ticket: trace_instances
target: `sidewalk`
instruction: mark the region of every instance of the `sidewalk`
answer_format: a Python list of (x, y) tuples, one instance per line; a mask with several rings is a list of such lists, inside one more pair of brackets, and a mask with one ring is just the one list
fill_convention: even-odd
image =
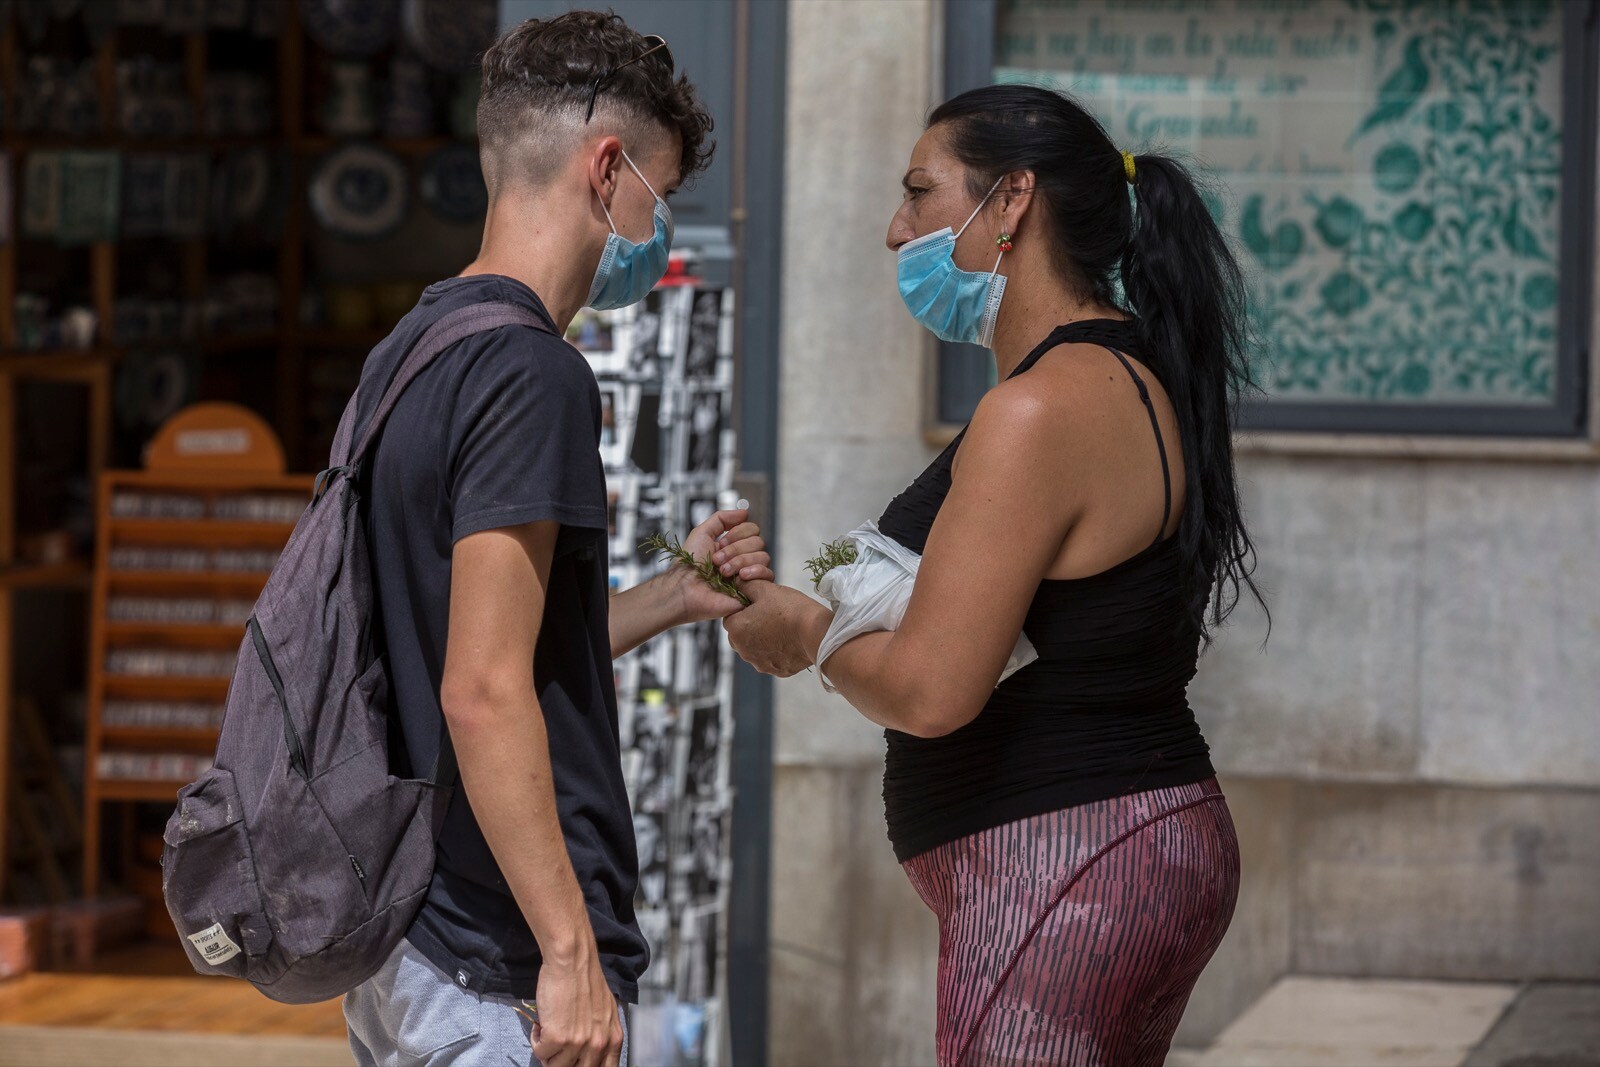
[(353, 1063), (338, 1001), (290, 1006), (270, 1001), (243, 981), (195, 974), (181, 950), (174, 944), (144, 946), (105, 955), (83, 972), (38, 972), (0, 982), (0, 1067), (212, 1067), (219, 1064), (240, 1067), (333, 1067)]
[(1548, 983), (1516, 984), (1300, 977), (1280, 979), (1205, 1050), (1172, 1050), (1167, 1067), (1600, 1067), (1600, 983)]

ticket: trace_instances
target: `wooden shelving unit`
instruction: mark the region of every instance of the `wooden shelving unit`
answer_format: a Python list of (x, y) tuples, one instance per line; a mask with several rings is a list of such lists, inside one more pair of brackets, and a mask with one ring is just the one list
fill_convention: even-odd
[[(324, 134), (312, 115), (325, 58), (300, 26), (299, 3), (273, 3), (283, 18), (275, 41), (264, 41), (242, 61), (213, 30), (161, 34), (159, 59), (181, 70), (181, 87), (193, 109), (195, 134), (143, 138), (122, 133), (118, 120), (118, 61), (149, 51), (158, 29), (115, 28), (91, 48), (79, 37), (54, 54), (90, 64), (101, 126), (84, 137), (18, 130), (18, 100), (31, 50), (11, 9), (0, 17), (0, 150), (11, 173), (10, 241), (0, 241), (0, 903), (8, 899), (8, 776), (15, 697), (13, 654), (16, 591), (49, 589), (102, 602), (105, 596), (219, 595), (253, 600), (265, 579), (265, 574), (217, 574), (201, 577), (186, 572), (106, 572), (96, 559), (23, 560), (18, 550), (17, 416), (33, 382), (62, 383), (83, 389), (87, 415), (87, 480), (94, 486), (114, 456), (113, 383), (131, 352), (176, 349), (198, 354), (204, 384), (220, 369), (226, 389), (259, 397), (295, 467), (317, 469), (326, 432), (309, 397), (317, 360), (349, 365), (387, 334), (386, 325), (355, 329), (305, 324), (300, 320), (316, 243), (305, 192), (316, 161), (348, 140)], [(265, 147), (287, 163), (289, 198), (271, 244), (245, 251), (237, 265), (275, 276), (278, 294), (277, 318), (265, 328), (127, 345), (115, 333), (117, 299), (145, 291), (122, 241), (101, 241), (71, 253), (75, 295), (96, 313), (96, 331), (89, 348), (42, 350), (20, 348), (14, 297), (35, 285), (40, 245), (22, 236), (23, 179), (29, 154), (46, 151), (96, 150), (129, 153), (204, 153), (212, 164), (229, 153)], [(270, 80), (275, 96), (273, 129), (261, 136), (211, 135), (205, 131), (208, 84), (214, 71), (242, 69), (241, 64)], [(168, 295), (187, 302), (204, 298), (209, 280), (235, 266), (236, 250), (206, 235), (157, 239), (177, 285)], [(447, 135), (396, 139), (377, 134), (354, 139), (378, 143), (412, 163), (455, 141)], [(220, 524), (211, 530), (224, 544), (288, 532)], [(161, 539), (179, 531), (157, 524), (122, 522), (116, 537)], [(151, 634), (114, 622), (95, 632), (95, 641), (128, 642)], [(103, 679), (107, 690), (131, 694), (156, 691), (147, 680)], [(185, 639), (202, 643), (222, 640), (216, 629), (194, 627)], [(204, 683), (188, 681), (176, 688), (204, 696)], [(150, 795), (142, 784), (121, 792)], [(367, 61), (378, 71), (387, 53)], [(201, 398), (216, 394), (203, 384)]]
[[(85, 590), (93, 576), (90, 560), (72, 560), (33, 565), (18, 559), (16, 531), (17, 413), (19, 386), (34, 381), (75, 383), (87, 389), (88, 479), (94, 485), (112, 457), (112, 373), (123, 352), (112, 340), (117, 285), (116, 243), (99, 241), (88, 248), (89, 292), (97, 320), (95, 343), (88, 349), (61, 351), (17, 351), (15, 312), (19, 267), (21, 177), (29, 151), (110, 146), (151, 151), (149, 144), (115, 136), (117, 34), (109, 34), (93, 55), (102, 135), (91, 139), (20, 135), (15, 132), (21, 46), (15, 14), (0, 20), (0, 131), (12, 196), (8, 224), (11, 240), (0, 243), (0, 778), (9, 781), (13, 773), (10, 745), (16, 711), (12, 659), (16, 628), (15, 591), (23, 587)], [(188, 88), (198, 109), (204, 108), (205, 34), (192, 34), (184, 43)], [(13, 790), (0, 787), (0, 901), (6, 898), (11, 854), (9, 804)], [(185, 281), (190, 295), (203, 291), (205, 276), (204, 238), (185, 243)]]
[[(178, 789), (196, 775), (140, 776), (106, 772), (103, 757), (153, 761), (155, 757), (182, 756), (206, 761), (216, 749), (218, 727), (173, 721), (131, 722), (111, 717), (107, 711), (125, 702), (167, 709), (179, 717), (192, 704), (220, 710), (232, 675), (223, 661), (239, 650), (245, 628), (223, 619), (230, 605), (255, 600), (266, 578), (266, 571), (242, 572), (209, 567), (186, 570), (150, 570), (119, 564), (117, 549), (211, 554), (236, 550), (276, 554), (294, 529), (289, 521), (245, 521), (226, 515), (229, 502), (274, 500), (286, 511), (298, 510), (310, 499), (313, 477), (284, 473), (284, 451), (269, 426), (248, 410), (228, 404), (201, 404), (175, 415), (152, 442), (145, 471), (107, 471), (100, 477), (92, 604), (90, 673), (84, 809), (84, 885), (91, 897), (103, 887), (102, 844), (108, 802), (173, 804)], [(218, 659), (218, 671), (199, 675), (155, 668), (131, 672), (116, 657), (129, 653), (156, 661), (198, 653)], [(159, 879), (124, 840), (122, 881), (135, 892), (155, 886), (150, 915), (160, 925)], [(158, 518), (125, 514), (135, 500), (155, 506), (175, 496), (196, 512), (192, 518)], [(184, 454), (185, 440), (215, 439), (218, 430), (231, 431), (242, 444), (229, 454)], [(209, 620), (192, 619), (200, 603), (216, 607)], [(183, 608), (171, 618), (160, 617), (162, 605)]]
[[(84, 388), (87, 410), (89, 479), (96, 479), (110, 458), (112, 418), (112, 358), (110, 348), (95, 348), (63, 358), (35, 353), (0, 355), (0, 780), (0, 900), (6, 899), (11, 867), (12, 805), (18, 802), (19, 790), (11, 780), (13, 759), (11, 745), (17, 722), (13, 653), (17, 626), (16, 599), (18, 591), (57, 589), (81, 593), (89, 587), (93, 569), (86, 558), (33, 563), (19, 558), (17, 535), (17, 452), (15, 436), (20, 388), (30, 381), (70, 383)], [(13, 343), (16, 266), (16, 243), (0, 244), (0, 349)], [(0, 83), (9, 108), (15, 85), (11, 26), (6, 26), (4, 47), (0, 47)], [(95, 284), (96, 303), (110, 307), (109, 289)], [(102, 271), (111, 259), (97, 249), (90, 262)], [(57, 884), (53, 872), (45, 879), (53, 894), (71, 889)]]
[[(0, 144), (5, 153), (13, 196), (7, 228), (14, 238), (0, 244), (0, 778), (7, 779), (0, 787), (0, 901), (6, 897), (12, 851), (10, 810), (13, 802), (11, 745), (17, 720), (12, 661), (16, 628), (16, 593), (22, 589), (86, 590), (92, 573), (88, 560), (74, 559), (41, 563), (19, 559), (17, 536), (16, 476), (18, 459), (15, 436), (20, 386), (29, 381), (68, 382), (87, 390), (90, 478), (96, 477), (110, 455), (111, 413), (111, 370), (115, 355), (107, 343), (114, 295), (114, 248), (102, 242), (89, 248), (92, 301), (100, 321), (96, 347), (60, 358), (55, 354), (15, 352), (15, 300), (18, 279), (17, 196), (22, 159), (32, 147), (26, 139), (12, 136), (19, 78), (19, 42), (14, 17), (7, 17), (0, 26), (0, 126), (6, 133)], [(100, 89), (109, 90), (114, 61), (114, 44), (108, 41), (94, 57)]]

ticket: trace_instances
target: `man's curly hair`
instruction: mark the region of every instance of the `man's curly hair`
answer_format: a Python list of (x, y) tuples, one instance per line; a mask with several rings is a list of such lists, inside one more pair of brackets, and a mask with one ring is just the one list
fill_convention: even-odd
[[(573, 11), (545, 20), (530, 19), (506, 32), (483, 54), (482, 87), (477, 113), (479, 137), (485, 159), (485, 176), (493, 190), (499, 177), (490, 162), (504, 160), (534, 182), (549, 176), (560, 163), (548, 151), (554, 119), (570, 127), (582, 126), (592, 84), (605, 72), (640, 56), (651, 44), (613, 12)], [(708, 166), (715, 144), (707, 138), (714, 123), (686, 76), (673, 77), (666, 64), (651, 56), (618, 70), (603, 86), (596, 100), (594, 121), (634, 128), (646, 135), (652, 126), (676, 132), (681, 140), (680, 180), (687, 182)]]

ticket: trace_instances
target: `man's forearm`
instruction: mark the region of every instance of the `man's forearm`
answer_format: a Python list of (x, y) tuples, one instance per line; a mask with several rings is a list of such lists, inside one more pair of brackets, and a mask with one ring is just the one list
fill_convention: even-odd
[(616, 659), (661, 633), (683, 622), (682, 574), (676, 570), (668, 570), (639, 585), (613, 595), (609, 601), (609, 633), (612, 658)]
[(464, 706), (445, 709), (462, 783), (472, 801), (473, 814), (546, 960), (572, 963), (596, 952), (594, 935), (560, 827), (543, 716), (531, 687), (521, 699), (490, 695)]

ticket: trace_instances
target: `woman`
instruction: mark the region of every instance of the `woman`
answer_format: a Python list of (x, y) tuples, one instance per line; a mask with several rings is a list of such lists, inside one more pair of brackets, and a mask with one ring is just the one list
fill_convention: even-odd
[[(1238, 888), (1238, 855), (1233, 826), (1185, 695), (1201, 645), (1251, 583), (1254, 554), (1240, 514), (1231, 451), (1230, 407), (1243, 380), (1244, 305), (1240, 272), (1188, 173), (1170, 158), (1120, 153), (1091, 115), (1063, 96), (1030, 86), (991, 86), (960, 95), (935, 111), (913, 154), (886, 244), (899, 255), (899, 289), (914, 317), (943, 338), (992, 347), (1000, 383), (983, 397), (967, 429), (882, 513), (881, 530), (924, 556), (900, 629), (857, 637), (828, 657), (826, 676), (863, 715), (887, 728), (885, 795), (890, 840), (911, 881), (940, 920), (937, 1043), (940, 1064), (1161, 1064), (1193, 985), (1227, 928)], [(812, 665), (832, 614), (803, 592), (764, 583), (745, 587), (755, 604), (724, 621), (736, 649), (757, 668), (783, 676)], [(1040, 657), (996, 687), (1020, 631)]]

